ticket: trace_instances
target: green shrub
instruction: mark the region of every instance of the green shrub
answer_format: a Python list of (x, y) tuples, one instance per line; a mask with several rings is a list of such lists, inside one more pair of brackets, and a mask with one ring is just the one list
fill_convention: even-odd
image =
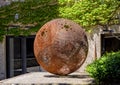
[(119, 80), (120, 78), (120, 51), (118, 52), (114, 52), (108, 53), (104, 55), (99, 59), (90, 64), (86, 67), (86, 71), (90, 74), (91, 77), (95, 78), (96, 81), (100, 83), (105, 82), (112, 82), (114, 80)]

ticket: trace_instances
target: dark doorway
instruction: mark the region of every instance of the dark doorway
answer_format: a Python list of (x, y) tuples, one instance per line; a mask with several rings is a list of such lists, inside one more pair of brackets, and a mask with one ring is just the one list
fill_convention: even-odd
[(111, 34), (101, 34), (101, 47), (102, 49), (101, 50), (102, 54), (101, 52), (102, 55), (107, 52), (111, 52), (111, 51), (115, 52), (120, 50), (120, 34), (113, 34), (115, 35)]
[[(39, 66), (35, 58), (33, 50), (33, 46), (35, 35), (30, 35), (32, 36), (16, 36), (18, 37), (12, 36), (6, 36), (6, 68), (7, 78), (8, 78), (22, 74), (29, 72), (30, 69), (28, 71), (28, 68), (30, 68), (34, 70), (33, 67), (39, 68)], [(39, 72), (39, 69), (38, 70)]]

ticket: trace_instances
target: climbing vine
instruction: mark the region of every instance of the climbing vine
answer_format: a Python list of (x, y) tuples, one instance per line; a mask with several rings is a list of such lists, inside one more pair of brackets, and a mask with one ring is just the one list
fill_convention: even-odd
[(114, 22), (113, 19), (115, 16), (116, 18), (115, 13), (117, 13), (118, 10), (120, 10), (120, 1), (116, 0), (59, 0), (61, 1), (60, 3), (64, 6), (60, 7), (60, 16), (66, 18), (71, 19), (78, 23), (87, 29), (88, 28), (98, 25), (101, 25), (102, 26), (106, 24), (117, 24), (118, 22), (118, 20), (114, 19)]
[[(4, 35), (10, 34), (11, 35), (28, 35), (32, 33), (36, 33), (40, 28), (43, 25), (47, 22), (53, 19), (58, 18), (65, 18), (70, 19), (76, 22), (85, 28), (86, 30), (94, 26), (100, 25), (104, 25), (107, 23), (112, 24), (110, 23), (114, 24), (118, 23), (118, 20), (114, 18), (114, 16), (119, 9), (120, 11), (120, 1), (116, 0), (25, 0), (25, 2), (14, 2), (9, 5), (2, 7), (0, 7), (0, 41), (3, 39)], [(15, 15), (18, 14), (18, 19), (15, 19)]]

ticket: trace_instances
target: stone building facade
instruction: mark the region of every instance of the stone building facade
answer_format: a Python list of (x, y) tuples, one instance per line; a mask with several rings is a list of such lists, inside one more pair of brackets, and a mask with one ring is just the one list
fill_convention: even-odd
[[(99, 59), (102, 55), (103, 53), (107, 52), (120, 50), (120, 25), (113, 25), (109, 27), (108, 30), (108, 31), (101, 28), (94, 29), (92, 34), (86, 34), (88, 35), (88, 39), (89, 47), (88, 54), (85, 62), (84, 63), (78, 71), (83, 72), (85, 71), (85, 67), (90, 63), (97, 59)], [(104, 43), (103, 41), (104, 38)], [(106, 45), (107, 47), (105, 47)], [(108, 49), (106, 48), (108, 47)]]
[[(85, 72), (85, 68), (88, 64), (101, 57), (103, 49), (102, 41), (102, 37), (104, 34), (105, 38), (105, 39), (112, 38), (120, 38), (120, 25), (115, 25), (110, 27), (109, 26), (109, 31), (102, 31), (104, 30), (100, 28), (94, 29), (94, 30), (92, 34), (87, 33), (89, 46), (88, 53), (87, 57), (84, 63), (80, 68), (81, 69), (76, 70), (79, 72)], [(7, 61), (5, 60), (9, 57), (6, 57), (6, 38), (4, 38), (3, 42), (0, 43), (0, 79), (4, 79), (8, 77), (5, 76), (7, 76), (7, 72), (6, 67)], [(120, 50), (120, 40), (116, 41), (118, 42), (114, 42), (118, 44), (118, 50)], [(32, 68), (31, 71), (39, 71), (41, 70), (37, 68), (37, 69)]]

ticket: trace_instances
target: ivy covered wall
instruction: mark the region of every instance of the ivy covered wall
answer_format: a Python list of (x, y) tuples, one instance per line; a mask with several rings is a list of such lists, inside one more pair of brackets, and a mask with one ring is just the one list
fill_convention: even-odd
[(116, 18), (116, 14), (120, 13), (117, 11), (120, 10), (120, 1), (118, 0), (78, 0), (26, 0), (23, 2), (14, 2), (9, 5), (2, 7), (0, 7), (0, 41), (2, 41), (3, 37), (8, 34), (11, 35), (27, 35), (35, 33), (39, 30), (42, 25), (51, 20), (57, 18), (65, 18), (70, 19), (76, 22), (82, 26), (87, 30), (99, 25), (103, 26), (107, 24), (120, 24), (120, 22), (118, 19), (119, 17)]
[(59, 6), (57, 1), (55, 0), (27, 0), (24, 2), (14, 2), (7, 6), (1, 7), (0, 10), (0, 40), (2, 40), (5, 34), (6, 36), (6, 34), (13, 35), (28, 35), (32, 33), (36, 33), (41, 26), (47, 22), (55, 18), (56, 18), (60, 17), (57, 15), (59, 14), (58, 10), (58, 6)]

